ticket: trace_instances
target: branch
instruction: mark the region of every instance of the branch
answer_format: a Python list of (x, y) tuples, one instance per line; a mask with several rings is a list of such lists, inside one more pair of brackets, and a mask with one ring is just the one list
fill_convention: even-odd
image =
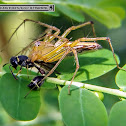
[[(114, 96), (126, 97), (126, 92), (121, 91), (117, 89), (113, 89), (99, 86), (97, 86), (85, 83), (77, 82), (72, 82), (72, 85), (74, 85), (78, 87), (82, 87), (88, 89), (97, 91), (102, 92), (109, 94), (116, 95)], [(54, 84), (65, 85), (69, 85), (71, 81), (67, 81), (58, 79), (56, 78), (48, 77), (46, 80), (46, 82)]]
[[(77, 82), (72, 82), (72, 85), (74, 85), (78, 87), (84, 88), (97, 91), (102, 92), (109, 94), (110, 94), (121, 97), (125, 97), (126, 99), (126, 92), (121, 91), (118, 89), (114, 89), (98, 86), (85, 83)], [(47, 77), (45, 81), (52, 84), (65, 85), (69, 85), (71, 81), (61, 80), (57, 78), (49, 77)], [(4, 73), (5, 72), (0, 72), (0, 75), (1, 77)], [(27, 76), (24, 74), (19, 74), (19, 76)]]

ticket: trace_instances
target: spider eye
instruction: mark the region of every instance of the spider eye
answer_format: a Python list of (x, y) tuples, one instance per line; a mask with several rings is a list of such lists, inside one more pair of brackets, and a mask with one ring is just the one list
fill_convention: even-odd
[(40, 46), (40, 41), (39, 41), (35, 43), (35, 46), (38, 46), (36, 47)]

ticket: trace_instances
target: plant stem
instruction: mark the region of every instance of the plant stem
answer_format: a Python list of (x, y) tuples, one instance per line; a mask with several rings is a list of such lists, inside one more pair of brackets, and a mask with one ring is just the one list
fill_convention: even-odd
[[(122, 97), (126, 97), (126, 92), (121, 91), (117, 89), (113, 89), (99, 86), (97, 86), (85, 83), (77, 82), (72, 82), (72, 85), (74, 85), (78, 87), (82, 87), (88, 89), (97, 91), (106, 93), (118, 96)], [(56, 78), (48, 77), (46, 80), (46, 82), (54, 84), (65, 85), (69, 85), (71, 81), (69, 81), (61, 80)]]
[[(106, 93), (121, 97), (125, 97), (126, 99), (126, 92), (121, 91), (118, 89), (114, 89), (98, 86), (85, 83), (77, 82), (72, 82), (72, 85), (74, 85), (78, 87), (84, 88), (97, 91)], [(62, 85), (69, 85), (71, 81), (61, 80), (57, 78), (47, 77), (46, 80), (46, 82), (53, 84)], [(0, 72), (0, 78), (4, 73), (5, 72)], [(26, 75), (20, 74), (24, 76)]]

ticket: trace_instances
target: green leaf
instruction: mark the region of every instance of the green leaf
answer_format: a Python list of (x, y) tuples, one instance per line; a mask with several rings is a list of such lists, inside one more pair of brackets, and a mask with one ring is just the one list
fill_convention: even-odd
[(67, 126), (107, 126), (107, 119), (108, 119), (106, 110), (103, 104), (99, 99), (97, 96), (96, 96), (91, 92), (85, 89), (79, 89), (75, 86), (72, 85), (70, 89), (71, 89), (71, 95), (68, 95), (68, 86), (63, 87), (60, 93), (59, 98), (59, 104), (61, 113), (64, 121)]
[(113, 0), (115, 1), (111, 0), (103, 0), (97, 4), (99, 5), (97, 6), (101, 7), (105, 7), (103, 6), (110, 7), (110, 6), (113, 7), (118, 7), (125, 8), (126, 6), (126, 1), (124, 0)]
[(112, 12), (116, 14), (120, 19), (124, 19), (125, 17), (125, 9), (124, 9), (120, 7), (115, 7), (117, 6), (111, 7), (112, 6), (108, 7), (109, 6), (105, 7), (104, 6), (104, 10), (107, 10)]
[[(103, 49), (99, 50), (92, 52), (89, 51), (88, 53), (78, 54), (78, 56), (80, 67), (75, 77), (74, 81), (80, 82), (78, 81), (84, 81), (99, 77), (100, 76), (110, 71), (116, 67), (116, 64), (111, 51), (110, 51), (106, 49)], [(57, 71), (62, 75), (59, 75), (60, 78), (66, 80), (71, 80), (72, 77), (76, 68), (74, 57), (67, 57), (61, 62), (57, 69)], [(116, 57), (119, 63), (119, 59), (116, 55)]]
[(4, 2), (0, 0), (0, 4), (6, 4)]
[(76, 10), (78, 9), (70, 7), (66, 5), (56, 4), (56, 9), (57, 7), (59, 11), (71, 18), (79, 22), (84, 22), (84, 16), (81, 14), (82, 13)]
[[(59, 13), (57, 12), (60, 12), (73, 19), (79, 22), (83, 22), (85, 19), (84, 20), (84, 16), (81, 12), (81, 11), (85, 11), (83, 12), (86, 13), (109, 28), (115, 28), (120, 27), (122, 19), (124, 19), (125, 15), (125, 8), (126, 4), (125, 0), (106, 0), (96, 0), (98, 1), (90, 0), (64, 0), (66, 1), (60, 0), (56, 0), (58, 1), (52, 0), (46, 0), (42, 1), (37, 1), (37, 3), (42, 4), (54, 4), (56, 5), (56, 9), (55, 13), (45, 13), (54, 16), (59, 16)], [(15, 3), (18, 4), (18, 3), (19, 2)], [(11, 3), (13, 3), (12, 1)], [(27, 2), (28, 4), (28, 1)], [(35, 2), (36, 4), (36, 1)]]
[[(115, 28), (120, 27), (122, 19), (124, 19), (125, 15), (125, 7), (126, 5), (125, 0), (119, 0), (121, 1), (115, 0), (98, 0), (96, 1), (92, 0), (88, 1), (82, 0), (69, 0), (65, 1), (61, 0), (54, 1), (56, 0), (46, 0), (42, 1), (37, 1), (37, 3), (42, 4), (54, 4), (56, 5), (56, 9), (54, 13), (47, 12), (47, 13), (43, 12), (46, 14), (48, 14), (54, 16), (59, 16), (60, 12), (73, 19), (79, 22), (84, 22), (84, 15), (81, 13), (82, 11), (95, 19), (103, 24), (109, 28)], [(28, 1), (27, 2), (28, 4)], [(18, 2), (17, 3), (18, 5)]]
[(60, 14), (57, 12), (41, 12), (47, 15), (58, 17)]
[[(123, 70), (119, 70), (116, 76), (116, 82), (117, 86), (123, 90), (124, 91), (126, 91), (126, 71)], [(123, 68), (126, 69), (126, 65), (124, 65)]]
[(19, 78), (18, 80), (15, 80), (11, 74), (7, 73), (8, 74), (3, 75), (0, 81), (0, 98), (2, 105), (8, 114), (12, 117), (17, 120), (30, 120), (34, 119), (37, 115), (39, 111), (40, 105), (40, 92), (38, 91), (31, 91), (31, 92), (25, 99), (24, 97), (29, 91), (30, 90), (27, 86), (30, 82)]
[[(124, 0), (121, 0), (121, 2), (116, 0), (116, 1), (111, 0), (111, 3), (109, 2), (110, 0), (98, 0), (96, 1), (92, 0), (88, 1), (76, 0), (69, 0), (65, 1), (60, 0), (56, 1), (49, 1), (47, 2), (51, 2), (55, 4), (57, 9), (69, 17), (77, 21), (82, 22), (82, 19), (85, 17), (79, 12), (81, 12), (80, 10), (84, 11), (84, 13), (88, 13), (87, 14), (95, 19), (105, 25), (109, 28), (115, 28), (120, 27), (122, 19), (124, 19), (125, 15), (125, 10), (123, 6), (124, 6), (125, 2)], [(105, 2), (105, 6), (104, 4)], [(80, 11), (77, 11), (78, 10)]]
[(106, 10), (102, 8), (91, 8), (93, 7), (89, 8), (90, 7), (86, 8), (88, 7), (85, 7), (81, 8), (82, 10), (95, 19), (105, 25), (109, 28), (115, 28), (120, 27), (121, 23), (121, 19), (120, 18), (115, 12)]
[(109, 119), (109, 126), (126, 126), (126, 101), (124, 100), (125, 101), (121, 101), (115, 104), (114, 105), (111, 110), (110, 112)]

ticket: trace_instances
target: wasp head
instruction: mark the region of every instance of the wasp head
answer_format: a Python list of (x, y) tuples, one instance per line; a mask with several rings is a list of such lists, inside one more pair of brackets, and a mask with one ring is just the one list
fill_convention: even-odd
[(17, 69), (18, 64), (18, 60), (17, 57), (11, 57), (10, 62), (13, 68)]

